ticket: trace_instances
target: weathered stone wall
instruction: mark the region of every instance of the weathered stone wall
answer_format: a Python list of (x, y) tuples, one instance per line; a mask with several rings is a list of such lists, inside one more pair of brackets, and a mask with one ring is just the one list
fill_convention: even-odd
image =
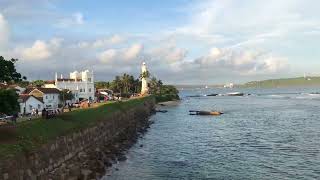
[[(57, 137), (54, 141), (44, 145), (36, 151), (31, 153), (20, 155), (16, 157), (0, 163), (0, 179), (12, 179), (16, 180), (39, 179), (96, 179), (102, 176), (107, 166), (110, 166), (110, 157), (114, 160), (114, 157), (107, 155), (109, 153), (116, 153), (114, 145), (120, 140), (127, 140), (134, 139), (139, 131), (147, 126), (148, 126), (148, 118), (154, 110), (155, 100), (150, 98), (147, 98), (143, 105), (137, 106), (133, 108), (129, 109), (124, 112), (116, 112), (104, 119), (95, 126), (61, 137)], [(96, 170), (100, 168), (100, 171)]]

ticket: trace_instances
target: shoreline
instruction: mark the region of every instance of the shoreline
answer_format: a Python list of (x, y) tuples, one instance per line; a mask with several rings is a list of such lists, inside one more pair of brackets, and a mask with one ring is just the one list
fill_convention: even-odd
[(113, 170), (118, 170), (117, 168), (113, 169), (116, 164), (123, 161), (127, 161), (127, 152), (131, 147), (137, 143), (138, 139), (142, 137), (148, 130), (153, 122), (149, 120), (151, 117), (146, 117), (141, 122), (139, 126), (134, 130), (128, 128), (125, 130), (109, 143), (102, 145), (94, 149), (89, 149), (79, 153), (72, 159), (68, 163), (68, 165), (64, 164), (59, 167), (52, 172), (50, 178), (57, 179), (61, 178), (64, 174), (68, 174), (75, 175), (74, 177), (85, 179), (100, 179), (104, 177), (111, 176)]
[(181, 100), (173, 100), (169, 101), (166, 101), (157, 103), (157, 106), (176, 106), (180, 104), (181, 102)]

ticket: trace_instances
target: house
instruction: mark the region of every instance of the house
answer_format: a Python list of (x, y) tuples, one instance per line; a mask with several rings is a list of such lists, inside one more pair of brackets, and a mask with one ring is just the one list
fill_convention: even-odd
[(21, 95), (20, 94), (25, 91), (26, 88), (21, 87), (18, 85), (14, 85), (16, 84), (9, 85), (2, 83), (0, 83), (0, 89), (14, 89), (17, 93), (17, 94)]
[(60, 102), (59, 98), (60, 92), (60, 90), (56, 88), (27, 88), (24, 93), (24, 94), (31, 95), (39, 99), (43, 99), (42, 100), (44, 104), (44, 108), (45, 108), (48, 110), (57, 110)]
[(29, 114), (31, 113), (33, 109), (38, 109), (39, 113), (40, 112), (42, 111), (44, 107), (44, 103), (42, 99), (34, 96), (32, 95), (24, 94), (19, 96), (20, 112), (22, 114)]
[(15, 89), (15, 90), (19, 95), (23, 93), (24, 92), (26, 88), (21, 87), (18, 85), (9, 85), (9, 88), (14, 89)]
[(67, 89), (71, 91), (74, 95), (75, 102), (78, 102), (84, 100), (88, 100), (93, 101), (95, 96), (94, 80), (94, 76), (92, 70), (91, 73), (88, 69), (84, 71), (80, 72), (77, 71), (71, 72), (69, 78), (63, 78), (62, 74), (60, 78), (59, 79), (57, 74), (58, 73), (56, 73), (54, 81), (49, 82), (44, 85), (44, 87), (50, 88)]

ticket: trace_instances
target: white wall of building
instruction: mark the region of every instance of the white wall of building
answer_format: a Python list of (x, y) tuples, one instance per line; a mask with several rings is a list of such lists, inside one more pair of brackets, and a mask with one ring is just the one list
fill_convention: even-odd
[(32, 96), (31, 96), (26, 100), (28, 101), (20, 103), (20, 113), (22, 114), (24, 113), (24, 109), (26, 106), (26, 112), (27, 114), (31, 113), (33, 108), (38, 110), (40, 112), (43, 110), (44, 106), (44, 104), (37, 99)]
[(51, 94), (45, 94), (43, 95), (43, 99), (45, 106), (46, 109), (51, 109), (55, 110), (58, 109), (58, 105), (60, 101), (59, 98), (59, 94), (53, 94), (49, 93)]
[(75, 97), (76, 100), (83, 99), (89, 99), (94, 100), (95, 91), (94, 84), (94, 77), (93, 72), (88, 71), (90, 70), (86, 70), (82, 72), (77, 72), (77, 71), (70, 73), (70, 79), (73, 79), (71, 80), (61, 81), (56, 78), (55, 83), (55, 87), (59, 89), (68, 89), (72, 91), (74, 93)]

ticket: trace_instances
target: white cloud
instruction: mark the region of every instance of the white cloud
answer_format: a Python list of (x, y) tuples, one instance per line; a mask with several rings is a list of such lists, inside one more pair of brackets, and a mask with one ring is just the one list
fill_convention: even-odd
[(1, 49), (1, 48), (5, 46), (8, 42), (9, 36), (9, 29), (8, 24), (6, 20), (2, 14), (0, 12), (0, 51)]
[(132, 63), (131, 61), (137, 60), (139, 59), (139, 55), (141, 55), (143, 50), (143, 45), (139, 44), (132, 44), (130, 47), (122, 49), (108, 49), (98, 54), (97, 57), (101, 62), (110, 64), (115, 63), (125, 65), (128, 63), (127, 65), (131, 64)]
[(80, 25), (84, 24), (84, 18), (83, 14), (78, 12), (79, 13), (74, 13), (72, 16), (75, 23), (76, 24)]
[(92, 46), (95, 48), (99, 48), (110, 45), (114, 45), (119, 44), (125, 41), (125, 37), (118, 35), (113, 35), (113, 36), (102, 39), (99, 39), (94, 42), (93, 42)]
[(85, 24), (85, 22), (84, 15), (81, 13), (79, 12), (71, 14), (69, 17), (66, 17), (59, 20), (56, 26), (62, 28), (67, 28), (73, 26), (77, 26)]
[(284, 69), (288, 69), (287, 59), (282, 57), (275, 57), (271, 54), (257, 51), (227, 48), (226, 49), (212, 48), (208, 54), (208, 55), (196, 59), (194, 63), (200, 65), (201, 69), (205, 69), (226, 70), (226, 72), (234, 72), (243, 75), (265, 74), (272, 73), (278, 73), (284, 70)]
[(129, 60), (131, 60), (137, 58), (139, 54), (143, 51), (143, 45), (139, 44), (133, 44), (132, 46), (125, 50), (123, 55), (124, 59)]
[(113, 61), (118, 55), (118, 54), (117, 50), (113, 49), (109, 49), (105, 51), (104, 51), (98, 55), (98, 60), (99, 58), (101, 62), (105, 63), (109, 63)]
[(52, 54), (49, 49), (47, 44), (44, 41), (38, 40), (32, 45), (32, 47), (24, 49), (22, 52), (22, 58), (28, 60), (38, 60), (45, 59), (51, 56)]
[(31, 47), (24, 47), (16, 48), (15, 50), (15, 54), (21, 54), (17, 56), (19, 56), (23, 59), (32, 61), (35, 60), (35, 61), (40, 60), (48, 59), (50, 57), (57, 51), (58, 51), (61, 46), (61, 45), (64, 40), (61, 38), (53, 38), (47, 42), (41, 40), (37, 40), (33, 43)]
[(172, 64), (180, 61), (183, 61), (187, 55), (188, 51), (187, 50), (183, 48), (179, 48), (174, 45), (168, 44), (170, 45), (166, 46), (154, 48), (149, 51), (148, 50), (148, 54), (153, 60), (154, 61), (158, 61), (159, 63), (164, 62)]

